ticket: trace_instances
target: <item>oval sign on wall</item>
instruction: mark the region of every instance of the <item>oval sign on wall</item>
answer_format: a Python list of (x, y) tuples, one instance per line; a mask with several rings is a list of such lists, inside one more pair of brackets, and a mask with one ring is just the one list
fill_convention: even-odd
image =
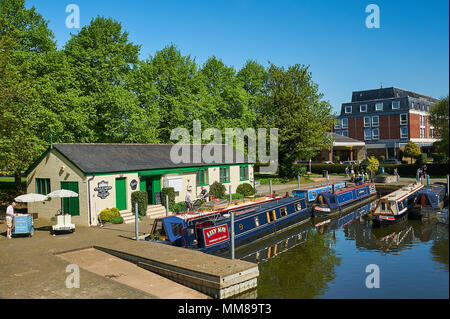
[(130, 186), (132, 190), (135, 190), (137, 188), (138, 182), (134, 179), (130, 182)]

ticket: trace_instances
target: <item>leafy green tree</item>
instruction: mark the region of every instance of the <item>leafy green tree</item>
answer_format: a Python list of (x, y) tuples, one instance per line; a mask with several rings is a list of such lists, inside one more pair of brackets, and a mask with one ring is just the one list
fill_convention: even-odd
[(205, 62), (200, 71), (206, 89), (206, 93), (202, 101), (207, 107), (209, 115), (209, 127), (213, 126), (220, 129), (231, 128), (240, 128), (245, 129), (252, 126), (255, 114), (249, 106), (249, 95), (244, 89), (233, 67), (226, 66), (221, 60), (215, 57), (211, 57)]
[(365, 172), (369, 173), (369, 172), (373, 173), (378, 171), (379, 165), (379, 161), (373, 156), (371, 156), (367, 158), (360, 163), (360, 167), (363, 172)]
[(323, 96), (318, 89), (318, 85), (312, 81), (312, 76), (308, 68), (302, 65), (295, 65), (288, 68), (278, 67), (272, 64), (269, 68), (268, 73), (267, 95), (259, 111), (259, 117), (265, 126), (279, 129), (279, 176), (293, 177), (292, 163), (299, 158), (308, 158), (314, 156), (318, 150), (329, 148), (331, 141), (327, 134), (334, 121), (330, 104), (322, 100)]
[(403, 154), (406, 157), (410, 157), (411, 159), (411, 164), (412, 162), (412, 158), (417, 158), (420, 156), (421, 152), (421, 151), (418, 145), (411, 141), (409, 141), (406, 145)]
[(158, 138), (161, 142), (170, 143), (170, 135), (172, 130), (178, 127), (183, 127), (191, 131), (194, 119), (202, 120), (203, 109), (200, 102), (202, 89), (202, 82), (198, 74), (197, 66), (194, 59), (189, 56), (183, 56), (180, 51), (174, 45), (170, 45), (157, 52), (147, 60), (140, 65), (133, 74), (133, 91), (137, 93), (140, 102), (146, 109), (151, 110), (150, 120), (157, 124), (158, 132)]
[(91, 142), (150, 142), (155, 140), (154, 133), (154, 123), (147, 120), (149, 110), (140, 104), (138, 98), (127, 85), (133, 69), (139, 62), (138, 55), (141, 47), (128, 41), (128, 33), (123, 31), (120, 23), (109, 18), (97, 17), (91, 21), (90, 25), (84, 27), (67, 42), (64, 51), (73, 70), (77, 86), (80, 90), (85, 116), (94, 133), (90, 135)]
[(0, 170), (5, 174), (14, 174), (17, 189), (21, 188), (21, 175), (31, 162), (40, 155), (45, 148), (46, 142), (44, 138), (46, 131), (41, 129), (51, 122), (50, 112), (39, 103), (39, 94), (40, 90), (37, 79), (41, 75), (36, 67), (46, 53), (54, 52), (56, 47), (52, 32), (47, 28), (48, 23), (32, 8), (27, 10), (23, 0), (1, 0), (0, 5), (0, 154)]
[(431, 125), (433, 125), (440, 139), (440, 140), (437, 144), (439, 151), (445, 153), (448, 158), (449, 156), (449, 96), (447, 96), (431, 106), (430, 113), (430, 119)]

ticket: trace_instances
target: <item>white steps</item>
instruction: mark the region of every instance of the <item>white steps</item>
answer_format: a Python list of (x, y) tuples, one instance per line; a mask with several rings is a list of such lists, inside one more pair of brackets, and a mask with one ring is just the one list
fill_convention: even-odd
[[(165, 217), (166, 215), (166, 209), (164, 206), (160, 205), (149, 205), (147, 208), (147, 212), (146, 217), (154, 219), (155, 218)], [(121, 211), (120, 214), (123, 219), (125, 224), (135, 223), (135, 214), (129, 211)], [(173, 213), (169, 212), (170, 216)]]
[(135, 216), (132, 212), (126, 211), (122, 211), (124, 212), (120, 212), (120, 214), (123, 219), (125, 224), (135, 223)]
[[(160, 205), (149, 205), (147, 208), (147, 218), (152, 218), (152, 219), (156, 218), (165, 217), (166, 215), (166, 209), (164, 206)], [(170, 211), (169, 214), (171, 214)]]

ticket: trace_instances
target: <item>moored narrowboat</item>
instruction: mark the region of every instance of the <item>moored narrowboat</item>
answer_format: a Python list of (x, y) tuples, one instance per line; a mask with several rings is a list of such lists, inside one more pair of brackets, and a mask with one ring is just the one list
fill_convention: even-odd
[(346, 187), (346, 182), (338, 182), (340, 183), (328, 184), (318, 185), (307, 187), (296, 189), (292, 191), (292, 196), (297, 196), (301, 198), (305, 198), (308, 203), (310, 203), (314, 202), (318, 195), (323, 192), (331, 191), (334, 189), (336, 190), (341, 189)]
[(156, 219), (150, 234), (146, 240), (198, 250), (204, 252), (220, 252), (230, 247), (231, 243), (231, 212), (234, 216), (235, 248), (254, 242), (267, 236), (302, 223), (310, 219), (310, 210), (307, 206), (305, 199), (294, 197), (278, 197), (262, 202), (237, 206), (206, 214), (182, 214)]
[(317, 198), (312, 205), (313, 214), (316, 216), (326, 214), (344, 213), (356, 208), (374, 199), (377, 194), (375, 184), (371, 183), (364, 184), (340, 189), (333, 192), (322, 192)]
[(409, 218), (414, 219), (423, 219), (436, 217), (436, 213), (443, 210), (446, 191), (446, 185), (442, 184), (431, 184), (424, 187), (417, 192), (413, 206), (410, 210), (408, 214)]
[(414, 204), (416, 193), (424, 187), (424, 185), (418, 183), (414, 183), (405, 186), (393, 192), (378, 199), (375, 209), (372, 212), (372, 219), (374, 226), (385, 226), (397, 223), (398, 222), (407, 219), (408, 211)]

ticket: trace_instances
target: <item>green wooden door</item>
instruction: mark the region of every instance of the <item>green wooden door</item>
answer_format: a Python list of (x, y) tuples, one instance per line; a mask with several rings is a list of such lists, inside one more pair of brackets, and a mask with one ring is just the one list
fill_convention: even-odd
[(126, 210), (127, 208), (126, 188), (126, 178), (116, 178), (115, 182), (116, 190), (116, 207), (120, 210)]
[[(79, 208), (79, 197), (73, 197), (71, 198), (61, 198), (61, 207), (64, 213), (67, 214), (67, 213), (73, 216), (78, 216), (80, 215)], [(70, 190), (75, 192), (79, 195), (79, 191), (78, 182), (61, 182), (61, 189)]]
[[(161, 191), (161, 176), (156, 176), (152, 178), (152, 204), (161, 204), (161, 199), (160, 195)], [(158, 196), (159, 198), (156, 197)]]

